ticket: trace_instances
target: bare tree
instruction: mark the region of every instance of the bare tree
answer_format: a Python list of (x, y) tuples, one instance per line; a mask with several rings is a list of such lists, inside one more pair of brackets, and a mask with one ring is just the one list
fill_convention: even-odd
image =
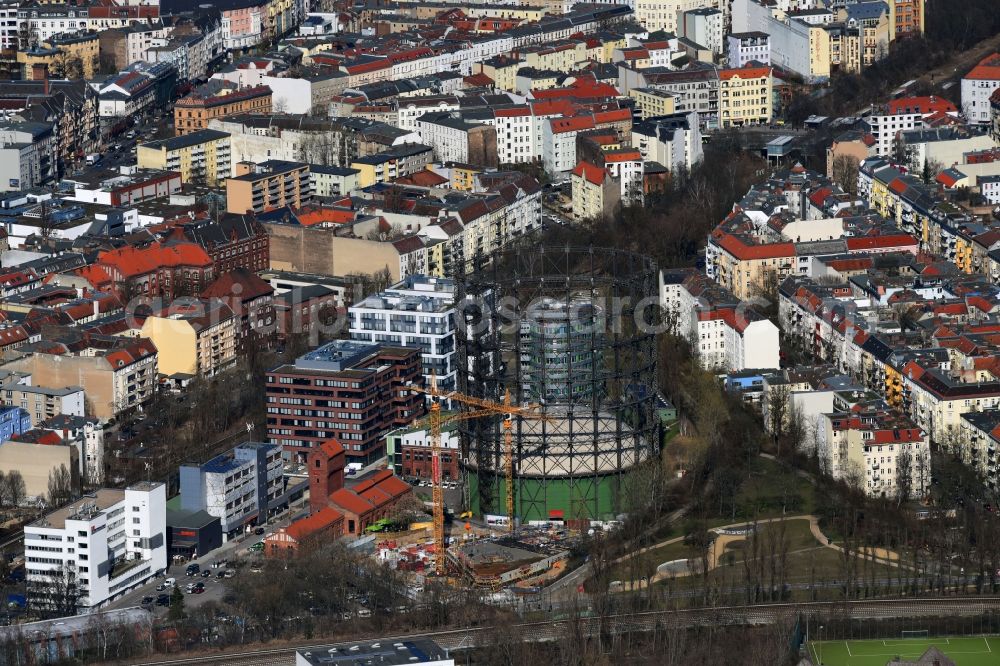
[(858, 158), (848, 155), (840, 155), (835, 158), (832, 165), (832, 177), (835, 183), (852, 196), (857, 194), (857, 190), (859, 166)]
[(26, 495), (26, 485), (22, 475), (18, 470), (13, 470), (6, 475), (2, 480), (5, 486), (4, 495), (9, 502), (10, 507), (19, 507), (24, 500)]
[(50, 505), (54, 507), (61, 506), (71, 500), (74, 496), (74, 492), (72, 476), (66, 465), (60, 465), (59, 468), (51, 470), (48, 479), (48, 501)]
[(913, 457), (908, 448), (904, 447), (896, 461), (896, 471), (897, 505), (901, 505), (907, 502), (911, 499), (913, 488)]
[(80, 596), (78, 588), (76, 572), (67, 563), (59, 568), (51, 570), (44, 576), (34, 576), (28, 580), (27, 589), (30, 601), (41, 614), (56, 617), (61, 617), (77, 614), (77, 607)]

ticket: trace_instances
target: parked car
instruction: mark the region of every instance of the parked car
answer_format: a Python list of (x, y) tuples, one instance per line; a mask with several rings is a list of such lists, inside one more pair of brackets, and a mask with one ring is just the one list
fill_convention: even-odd
[(264, 548), (263, 542), (257, 542), (248, 547), (247, 550), (249, 552), (262, 552)]
[(254, 534), (259, 536), (264, 534), (265, 532), (265, 528), (259, 526), (254, 529)]
[(186, 572), (188, 576), (192, 576), (196, 574), (200, 571), (200, 566), (196, 563), (192, 563), (187, 566)]
[(358, 612), (358, 617), (363, 618), (370, 618), (372, 615), (372, 611), (368, 609), (360, 609)]
[(170, 595), (166, 594), (159, 594), (156, 599), (156, 606), (169, 606), (170, 602)]
[(144, 607), (152, 606), (154, 602), (154, 597), (150, 596), (146, 596), (142, 598), (140, 605)]
[(217, 579), (221, 579), (225, 578), (225, 571), (219, 570), (216, 575)]
[(171, 588), (175, 586), (176, 584), (176, 579), (173, 577), (169, 577), (164, 580), (164, 584), (167, 588)]
[(206, 578), (210, 576), (211, 574), (211, 572), (207, 569), (201, 572), (201, 577)]
[(231, 569), (227, 569), (224, 573), (226, 579), (234, 577), (235, 573), (235, 571)]

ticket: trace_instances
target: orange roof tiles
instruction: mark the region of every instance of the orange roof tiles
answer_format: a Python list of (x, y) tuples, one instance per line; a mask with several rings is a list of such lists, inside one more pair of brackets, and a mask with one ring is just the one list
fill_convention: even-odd
[(642, 154), (637, 150), (630, 150), (628, 151), (623, 151), (607, 153), (603, 156), (606, 163), (611, 162), (615, 163), (633, 161), (642, 161)]
[(396, 183), (405, 184), (410, 184), (423, 187), (433, 187), (448, 183), (448, 179), (429, 170), (425, 169), (397, 179)]
[(967, 74), (962, 78), (973, 80), (1000, 80), (1000, 53), (995, 53), (985, 57)]
[(744, 67), (746, 68), (726, 69), (719, 69), (719, 78), (722, 80), (729, 80), (737, 77), (743, 79), (763, 78), (769, 76), (772, 71), (770, 67)]
[(889, 115), (898, 115), (904, 113), (918, 113), (927, 114), (938, 111), (946, 113), (957, 111), (955, 105), (946, 99), (934, 96), (925, 96), (921, 97), (911, 97), (896, 99), (889, 102), (887, 106)]
[(580, 161), (571, 173), (578, 177), (580, 177), (596, 185), (603, 184), (608, 174), (604, 168), (598, 167), (586, 161)]
[(628, 109), (609, 109), (611, 110), (597, 112), (593, 115), (596, 123), (602, 123), (617, 122), (629, 120), (632, 118), (631, 111)]
[(297, 212), (296, 217), (301, 225), (306, 226), (312, 226), (322, 224), (333, 225), (346, 224), (354, 221), (355, 217), (355, 211), (328, 207), (309, 207)]
[(337, 490), (329, 496), (330, 501), (335, 505), (347, 512), (357, 515), (362, 515), (376, 508), (371, 502), (358, 495), (352, 490), (342, 488)]
[(552, 132), (555, 134), (592, 129), (594, 126), (594, 119), (589, 116), (575, 116), (577, 117), (552, 119), (550, 122)]
[(722, 233), (717, 237), (716, 241), (719, 246), (738, 259), (745, 260), (766, 259), (770, 258), (793, 257), (797, 255), (794, 244), (790, 242), (773, 243), (758, 245), (746, 244), (735, 235), (727, 233)]
[(320, 510), (307, 517), (291, 523), (285, 531), (287, 535), (298, 541), (310, 535), (325, 529), (335, 526), (338, 522), (342, 522), (344, 517), (342, 513), (333, 507), (325, 507)]
[(877, 236), (853, 237), (849, 237), (845, 239), (848, 251), (854, 251), (872, 249), (879, 249), (897, 247), (917, 246), (918, 242), (916, 238), (908, 234), (888, 234)]
[(152, 273), (161, 268), (169, 268), (186, 266), (207, 268), (212, 266), (212, 260), (202, 247), (194, 243), (182, 242), (168, 245), (154, 244), (144, 248), (130, 246), (101, 252), (96, 263), (105, 267), (113, 267), (124, 276), (136, 276)]

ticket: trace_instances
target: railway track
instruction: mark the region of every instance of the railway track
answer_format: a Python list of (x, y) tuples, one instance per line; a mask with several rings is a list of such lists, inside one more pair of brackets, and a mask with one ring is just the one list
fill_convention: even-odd
[[(668, 624), (691, 627), (729, 625), (764, 625), (791, 620), (798, 615), (828, 615), (836, 612), (858, 619), (875, 619), (901, 617), (971, 616), (1000, 611), (1000, 596), (973, 598), (917, 599), (832, 602), (783, 603), (751, 606), (729, 606), (671, 611), (652, 611), (616, 614), (603, 618), (581, 618), (581, 633), (592, 636), (602, 632), (615, 634), (648, 632)], [(295, 651), (326, 651), (330, 646), (349, 644), (342, 643), (306, 643), (222, 654), (190, 656), (133, 662), (138, 666), (292, 666), (295, 662)], [(371, 639), (392, 642), (423, 638), (430, 639), (449, 650), (489, 645), (495, 636), (498, 628), (490, 626), (397, 635), (362, 637), (350, 643)], [(553, 620), (517, 624), (512, 627), (528, 641), (555, 641), (564, 634), (568, 620)]]

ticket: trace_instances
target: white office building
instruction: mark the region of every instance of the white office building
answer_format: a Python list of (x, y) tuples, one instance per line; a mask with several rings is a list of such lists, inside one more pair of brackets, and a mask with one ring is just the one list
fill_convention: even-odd
[(32, 605), (65, 610), (73, 604), (80, 613), (96, 609), (165, 570), (167, 566), (166, 521), (166, 489), (163, 483), (141, 482), (125, 489), (101, 489), (49, 514), (24, 527), (26, 572), (29, 601)]
[(734, 33), (727, 36), (727, 64), (729, 68), (739, 69), (744, 67), (751, 62), (758, 62), (764, 65), (770, 65), (771, 61), (770, 54), (770, 36), (764, 32), (752, 32)]
[(237, 446), (230, 452), (221, 454), (201, 465), (181, 465), (179, 470), (181, 503), (181, 509), (187, 511), (203, 511), (220, 518), (223, 535), (227, 539), (239, 536), (251, 526), (266, 523), (269, 504), (283, 493), (283, 471), (280, 445), (256, 442), (246, 442)]
[(1000, 85), (1000, 54), (993, 53), (987, 56), (961, 79), (961, 110), (970, 124), (985, 124), (990, 122), (990, 98), (993, 93)]
[(723, 14), (717, 9), (710, 7), (702, 7), (684, 12), (678, 22), (678, 27), (682, 36), (718, 54), (723, 52), (724, 45)]
[(353, 341), (376, 342), (420, 348), (425, 382), (429, 387), (433, 374), (441, 390), (456, 390), (457, 371), (455, 317), (455, 285), (453, 279), (431, 277), (415, 274), (379, 294), (373, 295), (350, 307), (350, 336)]

